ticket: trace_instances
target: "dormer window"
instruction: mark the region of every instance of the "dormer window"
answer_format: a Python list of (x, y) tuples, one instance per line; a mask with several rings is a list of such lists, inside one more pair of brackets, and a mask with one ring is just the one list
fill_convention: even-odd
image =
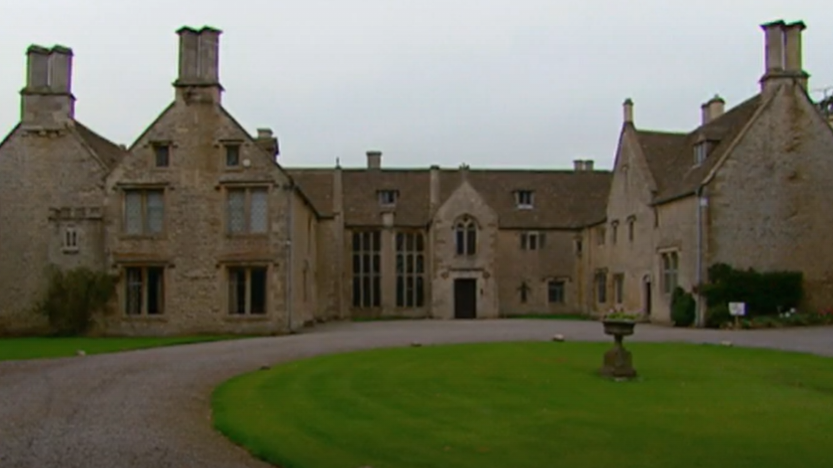
[(529, 209), (533, 208), (534, 202), (534, 192), (527, 190), (519, 190), (515, 192), (516, 205), (518, 209)]
[(378, 192), (379, 204), (384, 207), (390, 207), (395, 206), (398, 198), (398, 191), (394, 190), (382, 190)]
[(695, 145), (694, 150), (694, 165), (697, 166), (701, 165), (707, 157), (708, 153), (708, 143), (704, 141)]

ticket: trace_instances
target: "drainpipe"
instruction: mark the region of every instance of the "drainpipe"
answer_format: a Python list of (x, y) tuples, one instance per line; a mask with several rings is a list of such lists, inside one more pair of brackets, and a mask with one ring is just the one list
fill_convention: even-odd
[(294, 204), (293, 196), (295, 187), (293, 183), (289, 182), (285, 188), (287, 196), (287, 205), (286, 228), (287, 236), (285, 261), (286, 259), (286, 277), (285, 290), (286, 310), (289, 332), (294, 334), (293, 321), (293, 249), (293, 212)]
[[(696, 191), (697, 205), (696, 221), (697, 227), (696, 258), (696, 286), (702, 285), (702, 270), (703, 258), (702, 260), (703, 246), (702, 212), (708, 201), (702, 197), (703, 193), (703, 186), (698, 186)], [(705, 321), (703, 303), (703, 296), (698, 294), (697, 299), (697, 303), (696, 326), (701, 327), (705, 326)]]

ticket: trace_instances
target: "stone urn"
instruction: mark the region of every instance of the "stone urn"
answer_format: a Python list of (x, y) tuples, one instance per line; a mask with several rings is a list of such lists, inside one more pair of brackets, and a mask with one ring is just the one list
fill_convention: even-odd
[(633, 334), (636, 323), (635, 321), (626, 319), (604, 319), (603, 324), (605, 334), (614, 336), (614, 347), (605, 353), (603, 362), (603, 366), (600, 371), (603, 376), (620, 379), (628, 379), (636, 377), (637, 373), (632, 366), (632, 360), (631, 353), (624, 348), (623, 343), (623, 338)]

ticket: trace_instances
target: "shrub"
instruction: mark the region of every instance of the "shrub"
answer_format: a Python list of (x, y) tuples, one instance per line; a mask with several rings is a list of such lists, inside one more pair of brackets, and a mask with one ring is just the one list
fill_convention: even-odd
[(775, 315), (782, 311), (798, 306), (803, 296), (803, 274), (799, 272), (780, 271), (764, 272), (758, 272), (753, 269), (743, 270), (737, 270), (726, 264), (715, 264), (710, 267), (708, 273), (709, 283), (701, 286), (698, 290), (706, 299), (710, 307), (714, 307), (732, 302), (746, 302), (747, 317)]
[(717, 329), (722, 328), (727, 324), (731, 323), (734, 319), (731, 315), (727, 304), (722, 304), (709, 308), (706, 314), (706, 328), (713, 328)]
[(681, 288), (682, 287), (678, 287), (673, 291), (671, 305), (671, 317), (676, 327), (686, 327), (690, 326), (694, 323), (696, 316), (696, 303), (692, 295)]
[(105, 311), (115, 292), (116, 277), (103, 272), (96, 271), (83, 267), (65, 271), (52, 266), (48, 273), (48, 287), (42, 299), (37, 306), (39, 312), (47, 316), (53, 333), (60, 336), (78, 335), (87, 332), (92, 322), (94, 314)]

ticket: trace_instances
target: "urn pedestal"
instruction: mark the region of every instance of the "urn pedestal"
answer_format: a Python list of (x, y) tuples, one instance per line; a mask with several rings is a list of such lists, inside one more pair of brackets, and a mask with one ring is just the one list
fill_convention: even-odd
[(630, 379), (636, 377), (637, 374), (632, 365), (632, 358), (631, 353), (624, 348), (623, 343), (624, 336), (628, 336), (634, 333), (635, 322), (630, 320), (603, 320), (605, 334), (614, 336), (615, 341), (614, 347), (605, 353), (602, 367), (600, 371), (601, 375), (608, 377), (620, 379)]

